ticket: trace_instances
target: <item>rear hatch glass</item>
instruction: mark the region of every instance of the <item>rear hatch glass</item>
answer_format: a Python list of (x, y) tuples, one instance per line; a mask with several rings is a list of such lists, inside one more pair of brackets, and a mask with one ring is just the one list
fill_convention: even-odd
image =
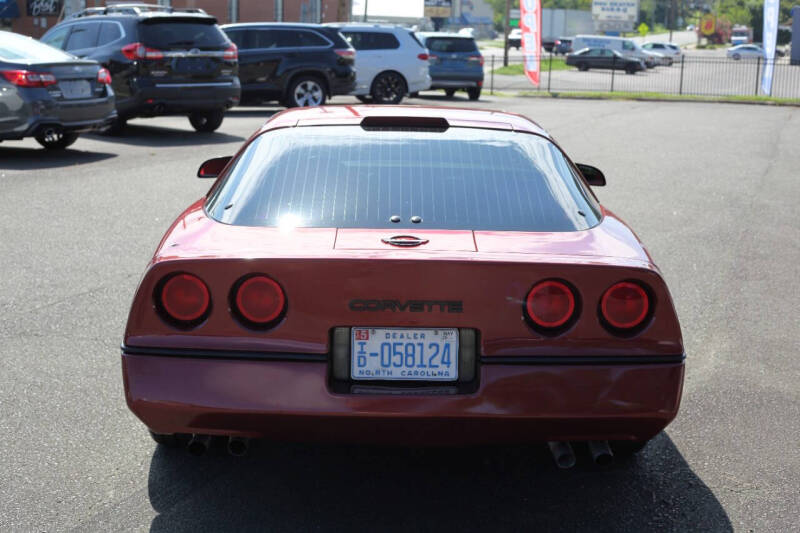
[(473, 39), (465, 38), (433, 37), (427, 39), (426, 44), (428, 49), (432, 52), (455, 53), (474, 53), (478, 52), (476, 44)]
[[(519, 132), (452, 127), (443, 132), (385, 130), (368, 132), (357, 126), (326, 126), (282, 129), (260, 135), (243, 152), (207, 203), (208, 214), (218, 221), (234, 225), (284, 227), (392, 228), (409, 227), (424, 229), (546, 231), (575, 231), (590, 228), (600, 221), (596, 205), (559, 149), (546, 138)], [(394, 216), (401, 218), (399, 223), (391, 222)], [(410, 223), (413, 217), (421, 217), (416, 223)]]
[(225, 49), (229, 41), (222, 31), (212, 22), (207, 23), (174, 21), (161, 21), (159, 22), (149, 22), (140, 25), (140, 32), (141, 40), (146, 46), (162, 50), (186, 50), (196, 48), (201, 50), (210, 49)]

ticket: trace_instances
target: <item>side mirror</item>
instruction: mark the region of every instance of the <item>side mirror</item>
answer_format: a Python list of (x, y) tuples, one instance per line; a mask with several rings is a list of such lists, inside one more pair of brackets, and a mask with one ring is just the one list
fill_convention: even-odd
[(604, 174), (597, 168), (589, 165), (577, 163), (577, 167), (590, 186), (606, 186), (606, 180)]
[(232, 158), (232, 156), (225, 156), (210, 159), (202, 163), (197, 173), (197, 177), (202, 178), (217, 178), (219, 175)]

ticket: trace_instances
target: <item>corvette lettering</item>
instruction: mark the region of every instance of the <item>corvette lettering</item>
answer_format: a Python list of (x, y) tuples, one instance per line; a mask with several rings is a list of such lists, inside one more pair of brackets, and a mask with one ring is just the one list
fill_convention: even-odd
[(463, 301), (427, 300), (411, 300), (401, 301), (399, 300), (355, 299), (348, 303), (349, 309), (353, 311), (381, 311), (404, 312), (430, 312), (463, 313)]

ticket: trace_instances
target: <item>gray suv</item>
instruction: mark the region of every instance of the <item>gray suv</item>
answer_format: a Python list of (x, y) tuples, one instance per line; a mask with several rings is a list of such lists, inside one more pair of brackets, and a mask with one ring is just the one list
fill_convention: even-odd
[(448, 97), (452, 97), (457, 90), (465, 90), (468, 94), (470, 100), (479, 100), (484, 77), (483, 66), (484, 60), (473, 38), (455, 34), (441, 33), (418, 33), (417, 35), (429, 52), (429, 71), (432, 81), (430, 89), (443, 89)]

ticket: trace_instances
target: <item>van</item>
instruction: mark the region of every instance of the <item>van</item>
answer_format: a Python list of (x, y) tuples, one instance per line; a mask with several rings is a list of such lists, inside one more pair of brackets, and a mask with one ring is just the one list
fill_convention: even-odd
[(657, 64), (655, 56), (644, 51), (637, 43), (630, 39), (618, 37), (598, 35), (578, 35), (573, 39), (572, 46), (572, 50), (576, 52), (584, 48), (599, 48), (615, 50), (626, 56), (643, 60), (648, 68), (652, 68)]

